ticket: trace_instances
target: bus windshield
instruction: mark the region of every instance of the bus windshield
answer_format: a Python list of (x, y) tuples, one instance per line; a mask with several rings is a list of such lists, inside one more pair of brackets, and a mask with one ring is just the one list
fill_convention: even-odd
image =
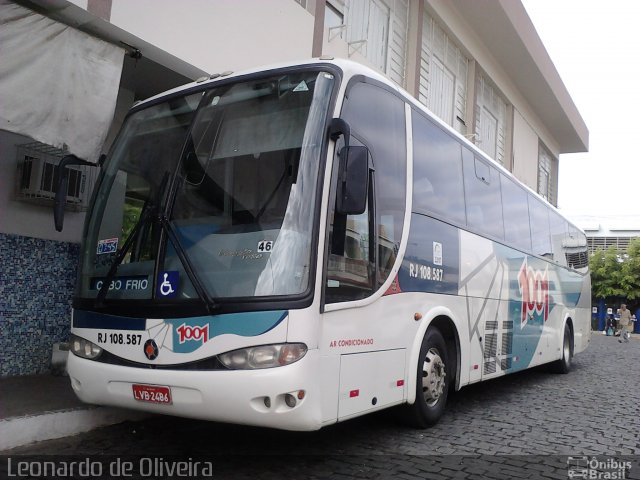
[(321, 149), (334, 79), (330, 73), (305, 70), (265, 78), (223, 84), (204, 91), (169, 97), (129, 116), (106, 164), (89, 219), (83, 248), (78, 297), (114, 300), (166, 299), (173, 301), (197, 299), (203, 290), (212, 299), (259, 297), (304, 294), (309, 288), (313, 223)]

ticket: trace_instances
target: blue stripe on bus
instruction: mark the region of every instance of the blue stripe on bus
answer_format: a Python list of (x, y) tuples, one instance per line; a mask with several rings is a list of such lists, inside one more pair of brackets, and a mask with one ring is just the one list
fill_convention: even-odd
[(124, 317), (79, 310), (74, 310), (73, 315), (73, 328), (80, 328), (106, 329), (117, 330), (145, 330), (146, 326), (146, 319), (142, 318), (138, 318)]

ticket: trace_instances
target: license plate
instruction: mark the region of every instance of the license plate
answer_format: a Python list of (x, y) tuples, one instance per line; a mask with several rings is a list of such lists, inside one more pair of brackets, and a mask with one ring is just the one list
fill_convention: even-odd
[(133, 396), (136, 401), (161, 404), (171, 404), (172, 402), (170, 387), (166, 386), (143, 385), (139, 384), (133, 384), (132, 386)]

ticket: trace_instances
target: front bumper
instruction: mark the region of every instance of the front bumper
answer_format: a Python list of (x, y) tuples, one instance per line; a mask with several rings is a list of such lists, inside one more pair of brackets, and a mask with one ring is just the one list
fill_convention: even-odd
[[(80, 358), (73, 354), (69, 355), (67, 368), (73, 389), (82, 401), (93, 404), (106, 405), (171, 415), (215, 421), (292, 430), (318, 430), (321, 426), (321, 401), (318, 377), (319, 367), (318, 350), (310, 350), (302, 359), (288, 366), (257, 370), (223, 370), (201, 371), (159, 370), (118, 366)], [(172, 404), (155, 404), (134, 400), (132, 384), (170, 386), (172, 399)], [(296, 395), (300, 390), (304, 391), (304, 398), (291, 407), (285, 401), (285, 396), (292, 393)]]

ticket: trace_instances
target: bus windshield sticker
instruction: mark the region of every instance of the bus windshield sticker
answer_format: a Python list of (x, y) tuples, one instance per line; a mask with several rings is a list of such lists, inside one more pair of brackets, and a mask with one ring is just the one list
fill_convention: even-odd
[(305, 81), (303, 79), (293, 90), (294, 92), (298, 92), (303, 91), (305, 92), (310, 90), (309, 89)]
[(117, 250), (118, 242), (118, 238), (113, 238), (109, 239), (99, 240), (98, 242), (96, 254), (99, 255), (104, 254), (115, 253)]
[(441, 266), (442, 266), (442, 244), (434, 241), (433, 244), (433, 261), (434, 265)]
[(165, 298), (169, 298), (174, 297), (177, 293), (179, 281), (179, 271), (166, 271), (159, 273), (157, 283), (157, 293), (159, 297)]

